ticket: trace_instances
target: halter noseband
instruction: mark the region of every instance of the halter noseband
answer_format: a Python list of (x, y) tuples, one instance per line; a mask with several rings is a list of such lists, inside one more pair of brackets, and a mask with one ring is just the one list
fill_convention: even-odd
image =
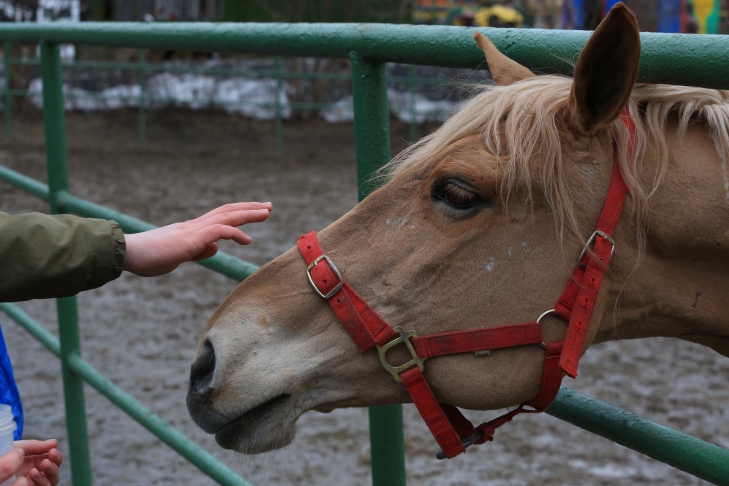
[[(493, 440), (495, 429), (522, 413), (536, 413), (544, 411), (553, 401), (559, 390), (563, 373), (575, 378), (585, 339), (600, 289), (614, 250), (613, 234), (621, 214), (628, 190), (620, 172), (616, 150), (612, 178), (596, 229), (589, 239), (563, 292), (554, 308), (542, 314), (536, 321), (504, 326), (418, 336), (416, 331), (406, 331), (399, 327), (393, 328), (380, 316), (348, 285), (331, 259), (324, 253), (314, 232), (302, 236), (296, 244), (307, 265), (307, 276), (315, 291), (328, 302), (362, 353), (377, 347), (382, 366), (399, 382), (403, 383), (441, 449), (437, 455), (438, 459), (451, 458), (463, 452), (471, 445)], [(538, 395), (515, 409), (493, 420), (474, 427), (454, 405), (438, 403), (423, 374), (425, 360), (439, 356), (464, 353), (487, 354), (494, 350), (526, 345), (538, 345), (544, 349), (543, 379)], [(540, 322), (547, 314), (555, 314), (568, 323), (565, 341), (545, 343)], [(412, 359), (395, 367), (386, 360), (387, 350), (404, 344)], [(635, 131), (634, 123), (626, 107), (620, 118), (629, 130), (628, 154), (632, 160)]]

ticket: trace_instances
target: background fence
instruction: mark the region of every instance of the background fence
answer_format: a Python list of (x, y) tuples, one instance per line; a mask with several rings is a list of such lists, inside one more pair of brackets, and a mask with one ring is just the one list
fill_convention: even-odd
[[(229, 113), (274, 121), (277, 148), (283, 148), (283, 119), (320, 116), (330, 122), (351, 121), (353, 116), (349, 63), (321, 63), (315, 58), (262, 58), (221, 57), (215, 54), (204, 60), (185, 58), (172, 61), (149, 60), (148, 49), (137, 49), (137, 62), (69, 60), (63, 60), (64, 97), (67, 110), (88, 111), (131, 108), (138, 111), (139, 141), (143, 147), (147, 138), (147, 110), (173, 107), (221, 109)], [(417, 140), (417, 125), (424, 122), (441, 122), (448, 118), (470, 94), (469, 86), (491, 81), (469, 70), (388, 63), (388, 96), (393, 114), (409, 125), (409, 141)], [(40, 59), (33, 57), (12, 58), (11, 43), (4, 43), (2, 64), (4, 84), (5, 139), (12, 137), (13, 98), (27, 99), (25, 106), (42, 107), (42, 85), (40, 77)]]
[[(62, 70), (58, 43), (244, 52), (261, 54), (343, 58), (351, 62), (357, 147), (357, 173), (361, 182), (389, 159), (389, 116), (385, 62), (472, 68), (482, 64), (482, 54), (472, 42), (472, 29), (376, 25), (178, 24), (174, 25), (96, 24), (74, 25), (9, 25), (0, 27), (0, 42), (40, 42), (49, 181), (48, 186), (7, 168), (0, 168), (0, 178), (50, 202), (51, 213), (70, 212), (119, 221), (126, 232), (144, 231), (152, 225), (71, 195), (69, 191)], [(91, 479), (82, 384), (84, 380), (222, 484), (243, 484), (247, 483), (187, 440), (158, 417), (111, 383), (80, 357), (76, 298), (58, 299), (60, 342), (14, 305), (1, 303), (0, 308), (35, 336), (62, 361), (73, 484), (91, 484)], [(729, 484), (729, 451), (659, 425), (563, 388), (548, 413), (718, 484)], [(642, 34), (644, 48), (639, 81), (727, 88), (729, 64), (725, 62), (729, 40), (722, 37)], [(505, 29), (488, 31), (489, 37), (509, 56), (534, 69), (568, 73), (571, 65), (563, 59), (574, 59), (590, 34), (585, 32), (523, 31)], [(405, 484), (401, 406), (370, 409), (373, 480), (375, 484)], [(202, 264), (234, 279), (243, 279), (255, 270), (254, 266), (221, 253)], [(360, 183), (360, 199), (367, 195)]]

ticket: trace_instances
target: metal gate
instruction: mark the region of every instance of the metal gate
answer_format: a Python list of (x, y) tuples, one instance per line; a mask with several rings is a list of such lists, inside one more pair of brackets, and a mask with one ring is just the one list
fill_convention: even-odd
[[(8, 24), (0, 26), (0, 42), (40, 42), (48, 176), (48, 186), (0, 165), (0, 178), (48, 202), (52, 213), (72, 212), (83, 216), (117, 220), (127, 234), (151, 229), (152, 225), (75, 196), (69, 193), (60, 43), (104, 46), (237, 52), (270, 55), (346, 58), (351, 61), (355, 116), (357, 167), (360, 200), (369, 192), (362, 182), (390, 159), (389, 122), (385, 62), (469, 68), (477, 68), (483, 64), (483, 55), (472, 40), (473, 28), (369, 24), (236, 24), (180, 23), (171, 24), (83, 23), (79, 24)], [(228, 485), (250, 484), (99, 373), (80, 356), (76, 298), (57, 299), (61, 342), (16, 306), (2, 302), (0, 308), (61, 359), (73, 485), (91, 485), (91, 477), (83, 389), (84, 380), (220, 484)], [(565, 388), (546, 412), (715, 484), (729, 484), (729, 450), (662, 426)], [(729, 88), (729, 37), (645, 33), (640, 35), (643, 46), (639, 82), (693, 85), (714, 88)], [(590, 32), (505, 29), (482, 29), (507, 56), (541, 72), (571, 74), (572, 65), (564, 60), (574, 60), (590, 36)], [(405, 485), (405, 468), (401, 405), (370, 408), (370, 433), (374, 485)], [(257, 267), (223, 253), (200, 264), (239, 281), (250, 275)]]

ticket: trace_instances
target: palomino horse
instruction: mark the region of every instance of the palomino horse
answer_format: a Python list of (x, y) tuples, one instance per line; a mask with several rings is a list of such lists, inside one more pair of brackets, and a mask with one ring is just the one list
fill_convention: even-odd
[[(576, 376), (577, 359), (592, 344), (618, 339), (671, 336), (703, 344), (729, 357), (729, 169), (729, 95), (723, 91), (673, 86), (635, 85), (640, 52), (637, 22), (627, 8), (617, 5), (596, 30), (579, 57), (574, 77), (538, 76), (503, 55), (479, 33), (475, 36), (498, 86), (488, 86), (438, 130), (396, 157), (381, 174), (386, 183), (345, 216), (268, 264), (238, 286), (210, 318), (203, 332), (191, 373), (188, 406), (192, 419), (226, 448), (252, 454), (281, 447), (293, 441), (296, 420), (304, 411), (415, 402), (448, 457), (461, 452), (461, 443), (490, 440), (494, 428), (465, 426), (454, 406), (483, 410), (526, 404), (540, 411), (549, 404), (564, 374)], [(374, 346), (384, 355), (394, 343), (382, 367)], [(564, 294), (576, 295), (565, 307)]]

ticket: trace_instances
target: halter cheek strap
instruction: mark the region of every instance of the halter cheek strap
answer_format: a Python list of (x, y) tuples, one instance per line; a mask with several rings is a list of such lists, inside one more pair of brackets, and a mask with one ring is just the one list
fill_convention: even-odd
[[(472, 330), (447, 332), (418, 337), (417, 331), (406, 331), (399, 327), (393, 328), (366, 303), (347, 283), (334, 263), (324, 252), (314, 232), (302, 236), (296, 244), (307, 266), (307, 276), (315, 291), (329, 303), (334, 312), (361, 352), (377, 348), (381, 364), (398, 382), (402, 382), (441, 449), (437, 455), (440, 459), (453, 457), (465, 451), (466, 447), (492, 440), (496, 428), (510, 421), (518, 414), (543, 412), (551, 403), (559, 390), (563, 374), (575, 378), (586, 335), (604, 277), (614, 250), (613, 234), (621, 214), (627, 194), (627, 188), (620, 171), (616, 152), (612, 178), (605, 202), (595, 231), (589, 239), (565, 288), (554, 309), (546, 312), (533, 322)], [(493, 350), (536, 344), (544, 349), (542, 384), (538, 395), (515, 409), (491, 421), (475, 426), (453, 405), (438, 403), (423, 374), (425, 360), (450, 354), (474, 353), (478, 356), (488, 354)], [(565, 341), (545, 344), (542, 334), (541, 318), (552, 312), (568, 323)], [(399, 365), (393, 365), (387, 361), (387, 352), (395, 346), (405, 346), (412, 359)], [(635, 127), (626, 107), (621, 118), (630, 131), (628, 154), (632, 159)]]

